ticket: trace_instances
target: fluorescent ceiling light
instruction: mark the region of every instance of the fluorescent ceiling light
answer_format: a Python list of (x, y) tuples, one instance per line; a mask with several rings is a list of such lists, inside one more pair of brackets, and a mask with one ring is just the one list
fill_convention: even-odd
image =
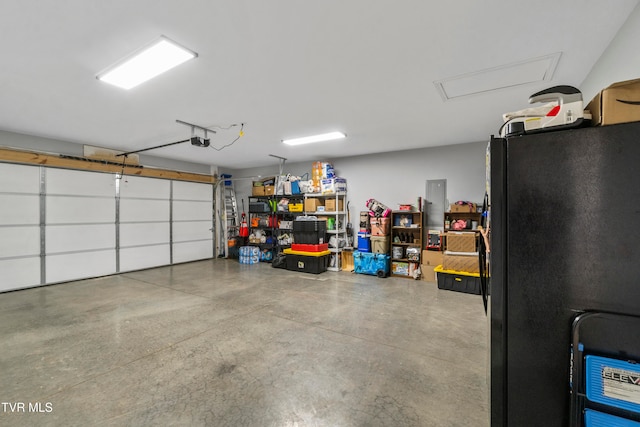
[(125, 89), (130, 89), (190, 59), (197, 57), (196, 53), (180, 46), (163, 36), (158, 40), (152, 43), (149, 47), (145, 48), (100, 74), (96, 77), (100, 80)]
[(292, 139), (284, 140), (282, 142), (288, 145), (298, 145), (319, 142), (334, 140), (344, 138), (347, 136), (343, 133), (339, 132), (331, 132), (329, 133), (311, 136)]

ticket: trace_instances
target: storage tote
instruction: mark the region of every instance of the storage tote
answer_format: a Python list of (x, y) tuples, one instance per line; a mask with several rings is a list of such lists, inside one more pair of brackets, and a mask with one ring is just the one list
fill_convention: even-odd
[(467, 273), (456, 271), (444, 270), (441, 264), (433, 269), (437, 274), (437, 281), (439, 289), (449, 290), (466, 293), (479, 295), (481, 292), (480, 276), (476, 273)]
[(318, 274), (327, 271), (329, 263), (329, 257), (331, 253), (330, 251), (316, 252), (305, 252), (295, 251), (291, 249), (286, 249), (282, 252), (286, 254), (286, 269), (290, 271), (295, 271), (307, 273)]

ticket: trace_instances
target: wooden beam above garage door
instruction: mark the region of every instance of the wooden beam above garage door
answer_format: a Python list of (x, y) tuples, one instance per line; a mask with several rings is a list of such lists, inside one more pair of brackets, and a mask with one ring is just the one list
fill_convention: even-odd
[(136, 165), (134, 166), (124, 166), (110, 162), (85, 158), (41, 153), (11, 149), (0, 148), (0, 161), (6, 162), (37, 165), (62, 168), (101, 172), (118, 173), (124, 173), (124, 175), (148, 177), (177, 180), (207, 183), (215, 183), (216, 179), (210, 175), (160, 169)]

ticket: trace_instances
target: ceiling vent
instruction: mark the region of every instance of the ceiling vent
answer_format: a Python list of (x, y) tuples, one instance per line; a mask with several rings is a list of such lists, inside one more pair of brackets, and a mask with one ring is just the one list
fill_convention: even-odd
[(561, 51), (553, 54), (491, 68), (458, 76), (435, 81), (434, 84), (445, 102), (446, 101), (472, 95), (485, 93), (497, 90), (525, 85), (538, 82), (551, 80), (561, 55)]

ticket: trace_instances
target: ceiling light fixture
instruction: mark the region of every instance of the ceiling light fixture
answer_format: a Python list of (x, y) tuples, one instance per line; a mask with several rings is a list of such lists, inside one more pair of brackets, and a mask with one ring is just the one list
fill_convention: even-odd
[(341, 132), (331, 132), (328, 133), (310, 136), (304, 137), (285, 140), (281, 141), (285, 144), (290, 145), (298, 145), (319, 142), (327, 141), (345, 138), (347, 136)]
[(180, 46), (166, 37), (162, 36), (160, 38), (141, 50), (101, 73), (96, 77), (100, 80), (125, 89), (130, 89), (158, 75), (163, 73), (188, 60), (197, 57), (197, 53)]

